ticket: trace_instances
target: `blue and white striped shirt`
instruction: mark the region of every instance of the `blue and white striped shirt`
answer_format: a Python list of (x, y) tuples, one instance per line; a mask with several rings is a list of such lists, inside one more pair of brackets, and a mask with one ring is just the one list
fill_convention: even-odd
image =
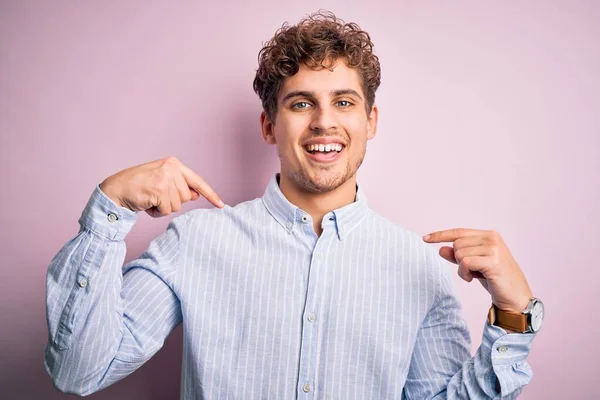
[[(526, 360), (534, 334), (510, 334), (486, 322), (481, 346), (471, 358), (469, 332), (461, 316), (448, 265), (420, 236), (388, 221), (370, 209), (359, 187), (355, 202), (325, 215), (322, 236), (315, 235), (311, 216), (285, 199), (274, 176), (263, 197), (224, 209), (195, 209), (175, 218), (139, 258), (123, 266), (126, 250), (124, 239), (136, 221), (136, 213), (116, 205), (97, 186), (80, 218), (80, 231), (54, 257), (47, 273), (47, 314), (50, 334), (44, 364), (58, 390), (86, 395), (110, 385), (132, 373), (161, 348), (166, 337), (179, 323), (183, 323), (183, 362), (181, 399), (346, 399), (515, 398), (533, 375)], [(498, 382), (502, 395), (495, 393)]]

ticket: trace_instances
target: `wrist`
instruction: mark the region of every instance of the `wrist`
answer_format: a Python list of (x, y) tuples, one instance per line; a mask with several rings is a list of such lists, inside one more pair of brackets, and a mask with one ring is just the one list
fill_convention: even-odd
[(500, 310), (510, 313), (521, 313), (526, 310), (528, 305), (532, 298), (534, 298), (533, 294), (534, 293), (530, 292), (524, 295), (516, 296), (510, 302), (503, 302), (497, 301), (499, 302), (493, 300), (493, 304)]
[(544, 308), (543, 304), (539, 299), (532, 297), (524, 308), (518, 312), (511, 312), (497, 307), (493, 302), (488, 314), (488, 320), (491, 325), (499, 326), (510, 333), (535, 333), (539, 331), (541, 327), (544, 315)]
[(102, 182), (99, 185), (100, 190), (111, 200), (118, 206), (124, 208), (130, 209), (131, 211), (131, 208), (127, 207), (120, 201), (120, 197), (115, 193), (114, 187), (107, 178)]

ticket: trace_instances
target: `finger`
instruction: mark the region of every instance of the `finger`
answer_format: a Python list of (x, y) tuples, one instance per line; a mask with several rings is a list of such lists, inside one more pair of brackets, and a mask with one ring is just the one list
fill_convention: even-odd
[(171, 180), (169, 184), (169, 196), (171, 204), (171, 212), (177, 212), (182, 209), (181, 208), (182, 203), (181, 201), (180, 194), (178, 190), (174, 180)]
[(484, 276), (481, 272), (477, 271), (472, 271), (464, 264), (461, 265), (459, 261), (456, 260), (454, 249), (448, 246), (444, 246), (440, 248), (440, 255), (445, 259), (460, 266), (457, 270), (458, 275), (467, 282), (471, 282), (474, 278), (482, 280), (486, 280)]
[(158, 204), (154, 207), (156, 207), (158, 216), (166, 216), (170, 214), (172, 210), (171, 207), (171, 200), (168, 191), (165, 193), (161, 194), (161, 195), (158, 199)]
[(461, 264), (460, 263), (457, 272), (460, 277), (464, 280), (468, 282), (470, 282), (473, 280), (473, 276), (470, 270), (465, 266)]
[(190, 201), (193, 197), (193, 193), (197, 193), (187, 185), (187, 184), (181, 173), (175, 173), (174, 178), (175, 186), (182, 204)]
[(471, 236), (462, 237), (458, 239), (453, 242), (453, 247), (455, 250), (461, 248), (479, 246), (484, 246), (488, 244), (484, 235), (475, 235)]
[(434, 232), (424, 236), (422, 239), (428, 243), (452, 242), (462, 237), (481, 235), (485, 231), (471, 229), (459, 228), (452, 229)]
[(203, 196), (210, 202), (217, 207), (220, 208), (224, 207), (224, 204), (220, 198), (212, 188), (198, 175), (186, 166), (181, 163), (181, 170), (184, 178), (188, 186), (196, 191)]
[(459, 267), (457, 271), (458, 275), (463, 279), (468, 282), (470, 282), (474, 279), (476, 279), (486, 281), (486, 280), (484, 276), (481, 272), (477, 271), (472, 271), (467, 268), (463, 266), (459, 266)]
[(491, 257), (485, 256), (467, 256), (469, 257), (464, 257), (459, 261), (459, 265), (462, 265), (469, 269), (472, 273), (476, 271), (481, 272), (485, 277), (485, 272), (489, 270), (489, 266), (491, 265)]
[(191, 199), (189, 200), (194, 201), (195, 201), (200, 197), (199, 193), (195, 190), (190, 189)]
[(485, 246), (473, 246), (471, 247), (465, 247), (458, 249), (453, 249), (453, 254), (456, 261), (460, 263), (466, 258), (481, 256), (488, 256), (492, 255), (492, 250)]

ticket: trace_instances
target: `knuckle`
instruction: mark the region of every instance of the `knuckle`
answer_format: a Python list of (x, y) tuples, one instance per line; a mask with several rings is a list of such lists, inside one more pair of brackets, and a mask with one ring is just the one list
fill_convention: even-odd
[(166, 216), (170, 214), (171, 212), (170, 207), (164, 206), (162, 207), (158, 207), (159, 214), (162, 216)]
[(463, 252), (460, 248), (459, 250), (455, 250), (454, 254), (456, 261), (464, 259), (463, 258)]
[(154, 175), (153, 180), (154, 187), (158, 193), (164, 193), (167, 189), (168, 191), (169, 179), (169, 174), (164, 169), (160, 169), (156, 171)]
[(495, 260), (500, 258), (500, 251), (498, 247), (496, 246), (491, 246), (490, 249), (490, 253), (491, 257)]
[(500, 243), (501, 239), (500, 235), (498, 232), (491, 230), (493, 231), (489, 231), (489, 239), (491, 243), (496, 244)]
[(180, 162), (179, 161), (175, 156), (169, 156), (165, 158), (164, 157), (164, 161), (163, 165), (176, 165)]
[(191, 200), (192, 196), (189, 190), (184, 190), (182, 196), (181, 194), (181, 199), (183, 202), (187, 202)]
[(492, 265), (494, 266), (498, 266), (502, 265), (500, 256), (496, 255), (492, 257)]

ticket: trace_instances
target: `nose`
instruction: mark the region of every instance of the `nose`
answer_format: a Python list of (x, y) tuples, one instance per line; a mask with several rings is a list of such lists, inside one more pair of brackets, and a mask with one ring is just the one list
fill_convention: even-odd
[(326, 132), (330, 130), (334, 130), (338, 128), (334, 110), (332, 110), (328, 107), (322, 107), (320, 106), (315, 108), (314, 112), (312, 114), (312, 119), (309, 125), (310, 129), (315, 132)]

